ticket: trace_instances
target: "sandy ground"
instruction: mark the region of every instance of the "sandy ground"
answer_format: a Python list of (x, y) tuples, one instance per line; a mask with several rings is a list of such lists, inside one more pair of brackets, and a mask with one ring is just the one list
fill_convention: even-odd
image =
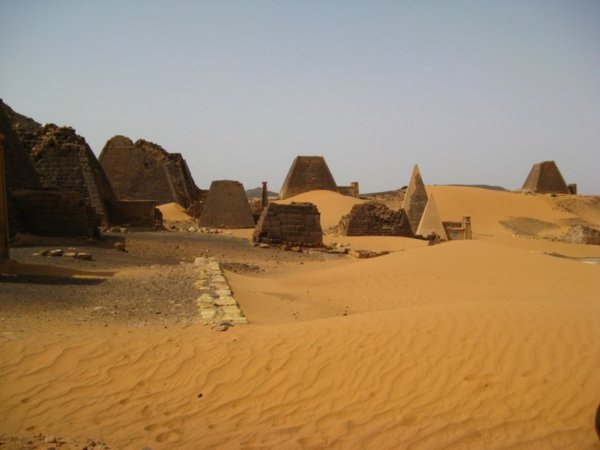
[[(431, 186), (441, 213), (448, 220), (471, 215), (476, 239), (433, 246), (407, 238), (326, 236), (326, 242), (344, 242), (354, 248), (391, 251), (388, 255), (366, 260), (327, 254), (303, 254), (251, 247), (246, 241), (248, 230), (217, 236), (188, 233), (132, 233), (125, 236), (129, 253), (96, 248), (94, 262), (56, 261), (64, 271), (105, 272), (100, 283), (88, 286), (1, 281), (2, 315), (0, 337), (0, 433), (29, 439), (37, 434), (60, 436), (65, 442), (56, 448), (83, 448), (76, 443), (94, 438), (114, 448), (248, 448), (573, 449), (600, 449), (594, 429), (594, 414), (600, 399), (600, 264), (600, 246), (573, 245), (552, 240), (574, 222), (600, 225), (600, 215), (595, 199), (528, 195), (471, 188)], [(229, 268), (225, 274), (250, 324), (219, 332), (198, 323), (192, 310), (180, 317), (168, 303), (173, 300), (187, 305), (185, 289), (173, 287), (174, 280), (194, 279), (189, 267), (194, 256), (215, 256)], [(326, 226), (334, 224), (357, 200), (318, 190), (289, 201), (315, 201)], [(76, 306), (84, 287), (88, 307), (104, 306), (102, 288), (127, 315), (81, 322), (87, 310)], [(49, 296), (70, 297), (70, 305), (56, 311), (48, 308), (38, 289), (45, 289)], [(30, 255), (38, 246), (13, 249), (13, 256), (24, 265), (41, 260)], [(164, 318), (152, 320), (144, 311), (143, 297), (151, 309), (162, 305)], [(37, 307), (21, 308), (17, 305), (29, 296), (37, 299)], [(145, 291), (140, 286), (151, 280), (158, 280)]]

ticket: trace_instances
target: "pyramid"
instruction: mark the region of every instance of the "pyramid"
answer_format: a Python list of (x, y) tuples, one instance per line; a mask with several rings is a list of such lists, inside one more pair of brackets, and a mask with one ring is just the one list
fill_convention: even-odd
[(415, 235), (428, 200), (427, 193), (417, 164), (415, 164), (412, 172), (410, 181), (402, 204), (402, 208), (407, 214), (410, 226)]
[(297, 156), (293, 162), (291, 167), (281, 188), (279, 197), (283, 199), (314, 190), (325, 190), (338, 191), (336, 183), (323, 157), (321, 156)]
[(533, 166), (529, 174), (522, 187), (522, 190), (540, 193), (562, 193), (567, 194), (570, 192), (555, 162), (553, 161), (545, 161), (533, 165)]
[(255, 228), (255, 222), (248, 201), (243, 185), (239, 181), (225, 180), (217, 180), (212, 182), (203, 207), (199, 220), (199, 225), (205, 227), (228, 228)]
[(435, 201), (433, 195), (431, 195), (427, 203), (417, 230), (416, 235), (420, 236), (427, 237), (434, 233), (442, 239), (444, 240), (448, 240), (448, 238)]
[(177, 203), (185, 208), (190, 207), (194, 201), (198, 200), (198, 191), (185, 160), (181, 154), (168, 152), (159, 145), (151, 142), (140, 139), (135, 142), (124, 136), (117, 135), (107, 141), (100, 155), (99, 159), (118, 198), (130, 200), (155, 200), (158, 204)]

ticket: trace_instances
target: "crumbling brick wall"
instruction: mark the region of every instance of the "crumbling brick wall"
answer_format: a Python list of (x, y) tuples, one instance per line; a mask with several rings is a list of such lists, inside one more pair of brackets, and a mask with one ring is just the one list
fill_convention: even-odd
[(76, 192), (39, 191), (18, 190), (11, 193), (14, 202), (19, 214), (19, 225), (21, 230), (34, 234), (48, 236), (66, 236), (71, 237), (98, 236), (99, 219), (92, 208), (82, 199), (80, 194)]
[(119, 199), (130, 200), (153, 200), (160, 204), (175, 202), (186, 208), (190, 207), (199, 197), (199, 193), (186, 163), (181, 154), (171, 154), (158, 145), (141, 139), (135, 142), (124, 136), (114, 136), (106, 144), (100, 155), (100, 161)]
[(130, 227), (153, 228), (161, 228), (163, 224), (161, 211), (156, 206), (156, 202), (151, 200), (120, 200), (108, 203), (109, 214), (113, 224)]
[(308, 247), (319, 247), (323, 245), (323, 234), (320, 222), (320, 214), (316, 206), (311, 203), (293, 203), (289, 205), (270, 203), (263, 211), (253, 234), (253, 242), (274, 245), (284, 245)]
[(369, 202), (354, 205), (349, 214), (343, 216), (338, 226), (338, 232), (343, 235), (352, 236), (401, 236), (412, 237), (413, 235), (407, 216), (403, 210), (395, 211), (387, 207), (385, 204), (377, 202)]

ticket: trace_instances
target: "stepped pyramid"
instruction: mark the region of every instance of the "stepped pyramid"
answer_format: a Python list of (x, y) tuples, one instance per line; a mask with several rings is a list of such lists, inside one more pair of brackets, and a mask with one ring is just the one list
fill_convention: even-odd
[(410, 226), (415, 235), (426, 206), (428, 199), (427, 193), (417, 164), (416, 163), (413, 169), (408, 187), (402, 204), (402, 208), (407, 214)]
[(283, 199), (314, 190), (324, 190), (339, 191), (336, 183), (323, 157), (321, 156), (297, 156), (293, 162), (280, 191), (279, 197)]
[(225, 180), (217, 180), (212, 182), (205, 201), (199, 220), (199, 225), (204, 227), (227, 228), (255, 228), (255, 222), (248, 201), (243, 185), (239, 181)]
[(569, 190), (555, 162), (553, 161), (545, 161), (533, 165), (531, 170), (522, 187), (523, 190), (541, 193), (561, 193), (568, 194)]
[(434, 233), (442, 239), (445, 240), (449, 240), (435, 201), (432, 194), (429, 198), (417, 230), (416, 234), (420, 236), (427, 237)]

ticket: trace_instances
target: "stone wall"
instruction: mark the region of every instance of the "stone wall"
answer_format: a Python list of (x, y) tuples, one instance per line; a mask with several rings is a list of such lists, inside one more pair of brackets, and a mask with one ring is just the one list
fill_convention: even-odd
[(411, 237), (413, 236), (408, 219), (403, 210), (395, 211), (387, 207), (385, 204), (377, 202), (369, 202), (354, 205), (349, 213), (342, 218), (338, 227), (338, 232), (343, 235), (352, 236), (402, 236)]
[(162, 215), (160, 211), (156, 206), (156, 202), (149, 200), (120, 200), (109, 203), (108, 207), (111, 220), (111, 224), (129, 227), (154, 228), (161, 228), (163, 224), (162, 219)]
[(540, 193), (556, 193), (569, 194), (570, 192), (555, 162), (553, 161), (545, 161), (533, 165), (531, 170), (522, 187), (522, 190)]
[(254, 228), (255, 223), (245, 191), (242, 183), (232, 180), (217, 180), (212, 182), (207, 196), (203, 206), (201, 215), (198, 222), (200, 226), (206, 227), (225, 228)]
[(311, 203), (293, 203), (289, 205), (270, 203), (263, 211), (253, 234), (253, 242), (274, 245), (285, 245), (307, 247), (319, 247), (323, 245), (323, 234), (320, 222), (320, 214), (316, 206)]
[(124, 136), (115, 136), (108, 141), (102, 151), (99, 159), (119, 199), (128, 200), (153, 200), (160, 204), (175, 202), (186, 208), (190, 207), (199, 198), (199, 193), (186, 163), (181, 154), (171, 154), (158, 145), (141, 139), (135, 142)]
[(280, 191), (279, 197), (283, 199), (314, 190), (325, 190), (338, 191), (336, 183), (323, 157), (321, 156), (297, 156), (293, 162)]
[(18, 213), (20, 230), (34, 234), (48, 236), (98, 236), (99, 219), (94, 210), (83, 200), (78, 192), (36, 191), (18, 190), (11, 193), (12, 198)]

